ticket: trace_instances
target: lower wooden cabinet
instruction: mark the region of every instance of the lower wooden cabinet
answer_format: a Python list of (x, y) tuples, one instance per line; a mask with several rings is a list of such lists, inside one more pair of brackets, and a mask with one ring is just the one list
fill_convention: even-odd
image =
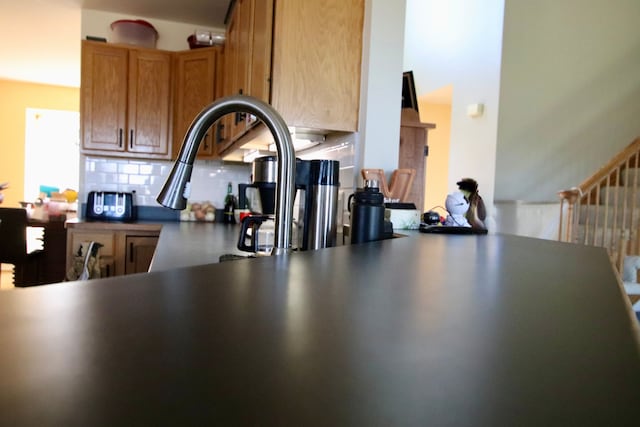
[(152, 224), (142, 224), (77, 222), (67, 225), (66, 269), (71, 268), (74, 258), (78, 253), (80, 246), (85, 242), (93, 241), (101, 244), (99, 254), (101, 277), (107, 277), (144, 272), (148, 271), (157, 243), (160, 232), (161, 226)]
[(126, 249), (125, 274), (131, 274), (143, 272), (147, 272), (152, 260), (158, 240), (158, 236), (134, 236), (126, 235)]

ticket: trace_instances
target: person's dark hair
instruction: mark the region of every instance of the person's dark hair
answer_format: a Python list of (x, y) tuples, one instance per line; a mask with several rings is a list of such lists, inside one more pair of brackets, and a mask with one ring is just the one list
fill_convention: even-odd
[(478, 184), (474, 179), (470, 178), (464, 178), (456, 183), (461, 191), (468, 191), (472, 193), (476, 193), (478, 186)]

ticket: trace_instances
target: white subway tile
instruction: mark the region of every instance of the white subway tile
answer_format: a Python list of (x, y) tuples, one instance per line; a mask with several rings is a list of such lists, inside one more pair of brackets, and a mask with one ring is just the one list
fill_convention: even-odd
[(135, 164), (119, 164), (118, 167), (118, 171), (123, 174), (130, 174), (130, 175), (139, 173), (139, 165)]

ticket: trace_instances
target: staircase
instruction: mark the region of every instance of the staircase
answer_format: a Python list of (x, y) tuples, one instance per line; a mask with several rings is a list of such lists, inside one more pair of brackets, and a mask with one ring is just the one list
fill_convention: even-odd
[(640, 320), (640, 290), (636, 265), (640, 267), (640, 138), (637, 138), (590, 177), (578, 186), (558, 193), (561, 202), (559, 236), (560, 241), (603, 247), (607, 249), (615, 270)]

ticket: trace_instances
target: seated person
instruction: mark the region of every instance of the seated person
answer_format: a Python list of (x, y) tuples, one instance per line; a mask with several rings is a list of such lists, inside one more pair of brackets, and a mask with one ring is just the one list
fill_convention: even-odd
[(484, 222), (486, 218), (486, 208), (483, 200), (478, 191), (478, 184), (473, 178), (463, 178), (462, 180), (456, 183), (463, 194), (469, 203), (469, 208), (465, 215), (472, 228), (486, 230), (486, 227)]

